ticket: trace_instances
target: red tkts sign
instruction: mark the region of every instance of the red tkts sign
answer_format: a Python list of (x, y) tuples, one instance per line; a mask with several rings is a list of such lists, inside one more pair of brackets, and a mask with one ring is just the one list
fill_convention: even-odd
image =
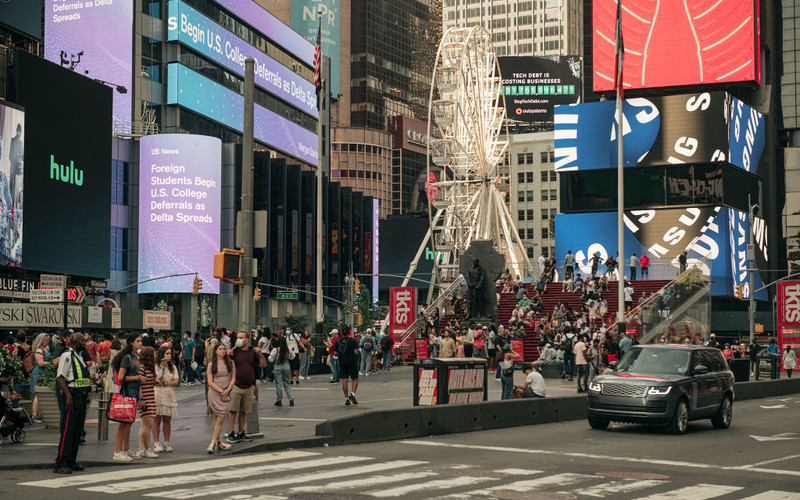
[(782, 353), (786, 345), (796, 346), (800, 345), (800, 281), (780, 281), (777, 283), (778, 321), (778, 343)]
[(394, 287), (390, 289), (390, 327), (406, 328), (411, 326), (415, 319), (415, 288), (411, 287)]

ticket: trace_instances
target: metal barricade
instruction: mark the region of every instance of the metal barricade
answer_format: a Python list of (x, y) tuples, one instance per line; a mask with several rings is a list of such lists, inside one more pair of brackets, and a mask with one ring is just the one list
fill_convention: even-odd
[(106, 393), (105, 391), (101, 391), (98, 398), (97, 441), (108, 441), (108, 429), (109, 425), (107, 417), (107, 409), (110, 398), (110, 394)]

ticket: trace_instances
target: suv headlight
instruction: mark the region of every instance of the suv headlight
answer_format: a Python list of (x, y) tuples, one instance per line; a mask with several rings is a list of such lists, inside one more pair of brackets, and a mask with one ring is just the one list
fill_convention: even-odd
[(669, 394), (672, 388), (672, 386), (669, 386), (665, 387), (650, 387), (647, 393), (649, 395), (665, 395)]
[(589, 385), (589, 389), (590, 391), (599, 392), (601, 391), (601, 384), (599, 383), (594, 382)]

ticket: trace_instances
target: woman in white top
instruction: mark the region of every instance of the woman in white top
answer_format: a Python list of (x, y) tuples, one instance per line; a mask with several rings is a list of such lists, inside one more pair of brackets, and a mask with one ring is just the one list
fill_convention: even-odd
[[(171, 438), (171, 419), (178, 415), (174, 388), (179, 384), (179, 378), (177, 367), (172, 363), (172, 347), (168, 344), (164, 344), (159, 349), (156, 356), (156, 383), (155, 387), (156, 415), (153, 428), (154, 446), (153, 451), (157, 453), (162, 452), (173, 452), (170, 442)], [(159, 440), (159, 433), (163, 429), (164, 440), (163, 445)]]
[(787, 345), (783, 354), (782, 359), (783, 367), (787, 372), (788, 379), (792, 377), (792, 371), (798, 367), (798, 362), (797, 357), (795, 352), (790, 345)]
[(286, 338), (282, 336), (279, 339), (278, 347), (272, 349), (269, 355), (269, 361), (274, 364), (273, 372), (275, 380), (277, 397), (275, 406), (282, 407), (282, 398), (284, 390), (289, 401), (289, 406), (294, 406), (294, 397), (291, 385), (291, 369), (289, 361), (295, 358), (295, 352), (289, 348)]

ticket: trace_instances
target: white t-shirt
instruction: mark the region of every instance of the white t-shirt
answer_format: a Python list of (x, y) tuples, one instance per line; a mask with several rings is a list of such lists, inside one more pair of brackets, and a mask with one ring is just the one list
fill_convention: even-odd
[(298, 343), (300, 336), (297, 332), (291, 331), (285, 335), (286, 337), (287, 345), (290, 351), (296, 354), (299, 352)]
[(546, 397), (546, 390), (544, 378), (538, 371), (532, 370), (526, 377), (526, 382), (534, 393), (542, 397)]
[(625, 286), (623, 290), (624, 294), (624, 301), (628, 302), (632, 302), (633, 300), (633, 295), (634, 291), (633, 287), (629, 286)]
[(587, 365), (587, 361), (584, 354), (586, 350), (586, 344), (582, 341), (578, 341), (573, 348), (573, 352), (575, 355), (575, 365)]

